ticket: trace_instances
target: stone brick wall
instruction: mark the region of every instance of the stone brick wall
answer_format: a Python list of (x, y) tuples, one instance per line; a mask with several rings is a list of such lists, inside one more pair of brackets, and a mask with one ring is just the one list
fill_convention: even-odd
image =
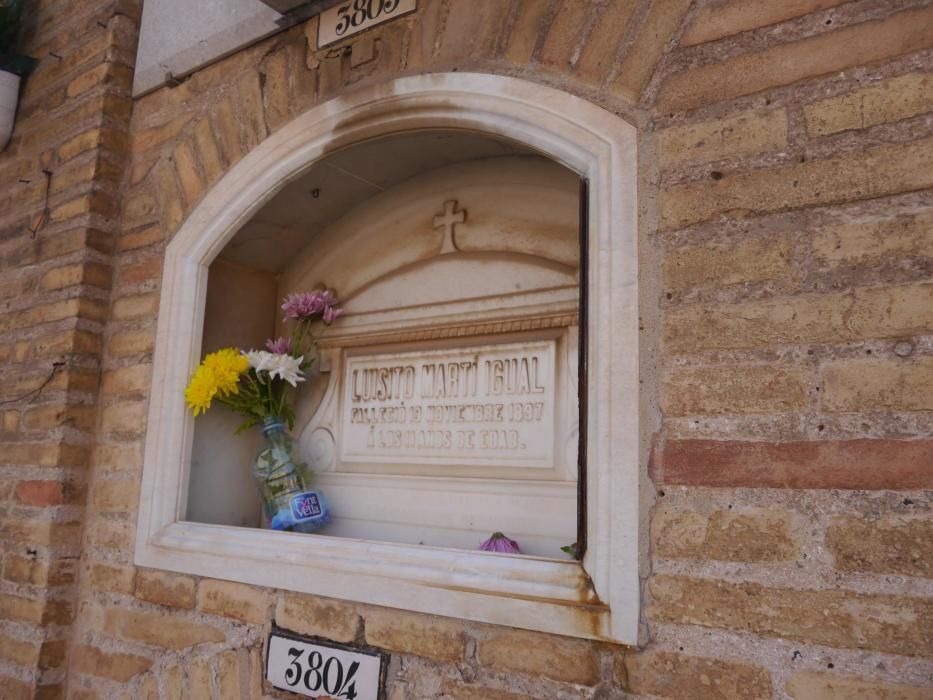
[(0, 697), (60, 697), (63, 686), (77, 596), (82, 531), (98, 409), (98, 387), (110, 293), (113, 244), (120, 231), (119, 195), (132, 103), (129, 94), (135, 51), (139, 3), (126, 0), (73, 2), (34, 2), (24, 49), (42, 59), (22, 93), (13, 141), (0, 156), (0, 495), (2, 566), (0, 570)]
[[(42, 60), (24, 95), (13, 143), (0, 157), (0, 367), (2, 562), (0, 585), (0, 696), (53, 697), (93, 698), (261, 697), (261, 648), (270, 623), (340, 641), (364, 640), (392, 651), (389, 700), (575, 698), (924, 698), (933, 684), (933, 520), (933, 283), (933, 4), (924, 0), (705, 0), (421, 0), (418, 12), (322, 51), (315, 50), (316, 21), (290, 29), (133, 102), (128, 98), (139, 4), (127, 0), (41, 1), (27, 47)], [(132, 553), (163, 247), (207, 189), (252, 148), (299, 113), (348, 89), (406, 74), (457, 69), (513, 75), (573, 92), (622, 116), (640, 128), (640, 227), (646, 391), (660, 399), (645, 421), (658, 424), (648, 471), (654, 487), (643, 597), (649, 642), (637, 650), (135, 568)], [(48, 221), (42, 221), (45, 170), (52, 172)]]

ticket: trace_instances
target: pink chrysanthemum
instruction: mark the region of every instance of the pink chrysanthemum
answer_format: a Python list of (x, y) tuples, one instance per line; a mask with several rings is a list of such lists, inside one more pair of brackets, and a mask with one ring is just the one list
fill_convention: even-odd
[(282, 304), (281, 308), (284, 313), (284, 320), (301, 320), (309, 318), (324, 311), (326, 306), (322, 300), (320, 292), (308, 292), (294, 293), (287, 296)]
[(269, 352), (276, 354), (292, 354), (292, 340), (289, 338), (283, 337), (279, 337), (275, 339), (270, 339), (266, 341), (265, 346)]
[(320, 315), (324, 318), (325, 322), (330, 323), (340, 315), (341, 311), (335, 307), (339, 302), (331, 290), (321, 290), (319, 291), (294, 293), (287, 296), (282, 306), (285, 321), (292, 320), (308, 320)]

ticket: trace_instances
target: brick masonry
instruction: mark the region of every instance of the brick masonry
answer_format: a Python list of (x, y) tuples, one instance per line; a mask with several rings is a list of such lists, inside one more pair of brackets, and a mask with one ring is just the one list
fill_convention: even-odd
[[(261, 684), (262, 645), (272, 621), (296, 632), (379, 645), (391, 651), (389, 699), (770, 698), (927, 697), (933, 682), (931, 508), (933, 477), (933, 96), (933, 7), (926, 0), (795, 0), (769, 4), (735, 0), (422, 0), (416, 13), (321, 52), (315, 49), (316, 20), (287, 30), (137, 100), (130, 100), (139, 0), (39, 0), (25, 39), (41, 64), (25, 87), (12, 143), (0, 156), (0, 692), (3, 698), (256, 698), (275, 694)], [(267, 136), (309, 108), (352, 88), (407, 74), (455, 69), (507, 74), (565, 89), (621, 115), (640, 129), (640, 239), (646, 362), (642, 369), (655, 433), (648, 474), (654, 487), (644, 583), (645, 645), (637, 650), (256, 588), (133, 566), (132, 554), (164, 245), (214, 182)]]

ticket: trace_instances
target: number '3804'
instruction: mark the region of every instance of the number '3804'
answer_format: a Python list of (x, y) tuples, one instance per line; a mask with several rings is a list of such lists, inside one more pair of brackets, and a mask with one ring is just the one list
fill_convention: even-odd
[(384, 15), (390, 14), (398, 8), (400, 0), (355, 0), (342, 6), (337, 11), (340, 19), (335, 29), (336, 36), (342, 36), (351, 27), (355, 28), (369, 20), (374, 20)]
[(305, 650), (293, 647), (287, 650), (291, 662), (285, 672), (285, 680), (290, 686), (295, 687), (301, 684), (310, 692), (320, 692), (334, 698), (346, 698), (346, 700), (354, 700), (357, 696), (354, 678), (360, 665), (357, 661), (352, 662), (346, 670), (341, 660), (332, 656), (326, 657), (317, 650), (306, 654)]

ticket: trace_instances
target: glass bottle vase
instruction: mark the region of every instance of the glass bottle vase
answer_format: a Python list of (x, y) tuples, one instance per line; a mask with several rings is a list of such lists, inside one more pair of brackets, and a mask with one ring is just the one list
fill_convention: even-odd
[(268, 528), (276, 530), (310, 533), (327, 524), (331, 518), (327, 502), (321, 492), (307, 488), (311, 473), (294, 459), (293, 440), (279, 417), (269, 417), (263, 420), (262, 428), (265, 444), (257, 453), (253, 463), (253, 475), (263, 506)]

